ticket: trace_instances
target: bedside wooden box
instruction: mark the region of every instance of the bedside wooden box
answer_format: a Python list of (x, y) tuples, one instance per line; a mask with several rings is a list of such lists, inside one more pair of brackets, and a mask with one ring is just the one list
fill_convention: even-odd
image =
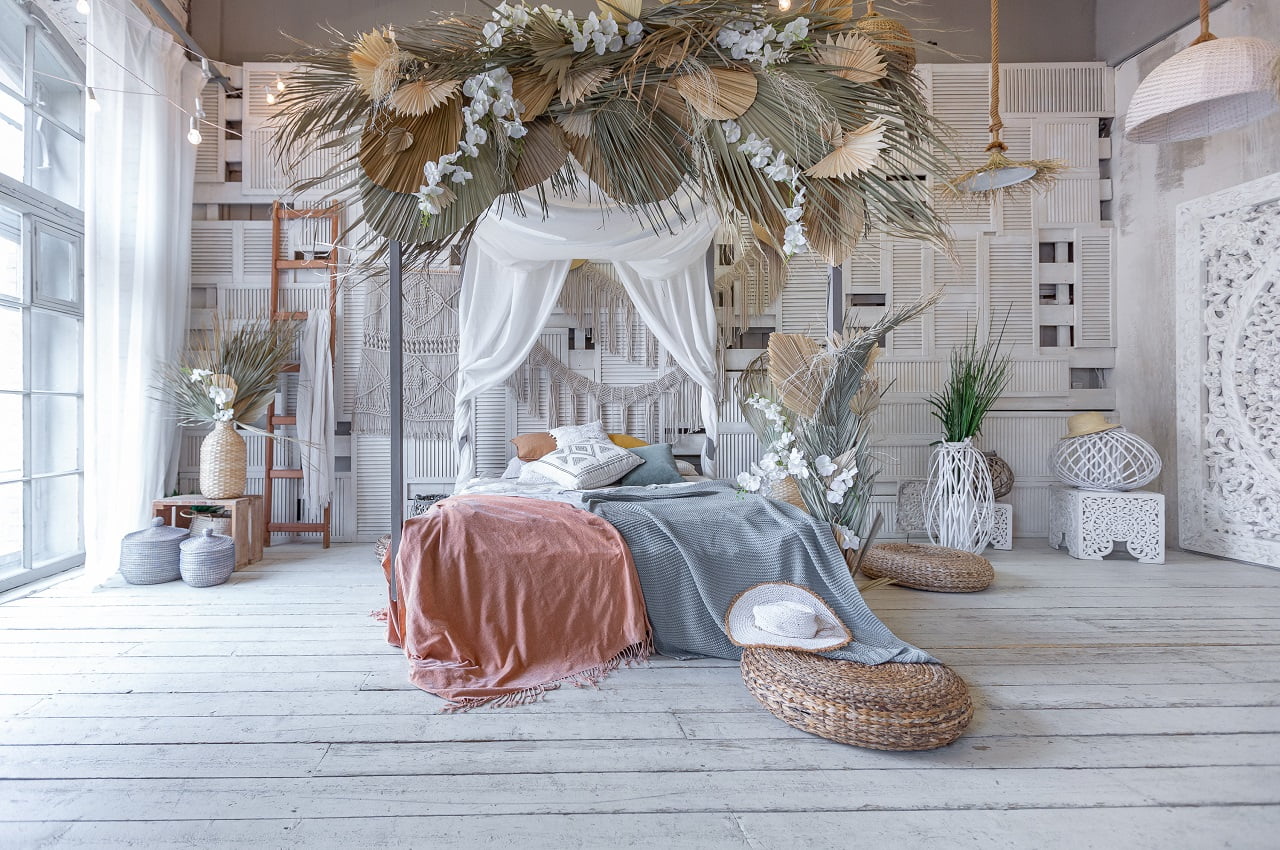
[(235, 547), (235, 565), (236, 569), (262, 559), (263, 553), (263, 497), (259, 495), (247, 495), (233, 499), (210, 499), (197, 495), (189, 495), (153, 500), (153, 512), (155, 516), (163, 518), (167, 524), (182, 528), (190, 528), (190, 519), (181, 515), (184, 510), (193, 506), (222, 506), (231, 515), (232, 537)]

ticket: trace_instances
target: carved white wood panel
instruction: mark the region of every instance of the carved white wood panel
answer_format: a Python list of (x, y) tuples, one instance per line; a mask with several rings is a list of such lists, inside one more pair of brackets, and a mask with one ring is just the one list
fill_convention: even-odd
[(1177, 250), (1178, 254), (1177, 354), (1179, 534), (1183, 548), (1280, 568), (1280, 241), (1280, 173), (1182, 204), (1178, 210)]

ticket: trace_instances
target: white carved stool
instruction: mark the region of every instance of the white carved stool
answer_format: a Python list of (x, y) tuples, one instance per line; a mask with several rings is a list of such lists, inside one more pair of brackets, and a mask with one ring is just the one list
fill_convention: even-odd
[(1112, 551), (1116, 541), (1124, 541), (1129, 553), (1142, 563), (1164, 563), (1164, 498), (1162, 494), (1145, 491), (1105, 491), (1070, 488), (1058, 486), (1051, 489), (1049, 527), (1049, 544), (1056, 549), (1065, 543), (1070, 554), (1077, 559), (1100, 560)]
[(994, 502), (993, 525), (990, 543), (991, 547), (997, 550), (1011, 550), (1013, 546), (1013, 528), (1012, 505), (1007, 503)]

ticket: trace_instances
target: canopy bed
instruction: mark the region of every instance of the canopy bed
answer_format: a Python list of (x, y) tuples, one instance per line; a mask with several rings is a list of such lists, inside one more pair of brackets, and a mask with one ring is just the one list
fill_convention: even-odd
[[(555, 448), (520, 470), (518, 483), (476, 483), (474, 412), (478, 396), (509, 378), (532, 352), (575, 258), (608, 259), (637, 315), (700, 394), (703, 473), (715, 477), (719, 372), (711, 245), (722, 216), (734, 210), (783, 256), (811, 249), (840, 264), (868, 226), (942, 245), (947, 239), (924, 184), (902, 173), (943, 172), (940, 137), (921, 99), (901, 37), (817, 2), (787, 13), (742, 0), (704, 0), (642, 8), (639, 0), (616, 0), (583, 18), (547, 6), (499, 5), (488, 19), (443, 14), (417, 27), (371, 32), (305, 56), (284, 97), (279, 138), (287, 149), (351, 142), (353, 154), (326, 179), (360, 194), (370, 243), (391, 266), (390, 375), (401, 374), (401, 282), (405, 265), (464, 244), (454, 438), (459, 460), (455, 496), (404, 523), (402, 387), (390, 381), (392, 547), (384, 565), (390, 582), (389, 639), (407, 652), (416, 685), (451, 699), (453, 707), (523, 702), (564, 681), (586, 682), (655, 648), (669, 654), (741, 657), (724, 619), (733, 598), (753, 585), (787, 582), (810, 589), (831, 607), (853, 638), (827, 657), (861, 664), (934, 663), (931, 656), (893, 636), (863, 603), (841, 546), (858, 546), (857, 536), (795, 506), (743, 493), (723, 482), (672, 477), (630, 487), (629, 470), (670, 459), (670, 447), (623, 448), (596, 423), (552, 429)], [(845, 444), (815, 459), (834, 503), (857, 491), (853, 459), (867, 432), (836, 425), (827, 431)], [(879, 328), (834, 345), (835, 358), (865, 371)], [(784, 416), (757, 395), (752, 402), (779, 424)], [(851, 398), (833, 399), (831, 408), (847, 419)]]

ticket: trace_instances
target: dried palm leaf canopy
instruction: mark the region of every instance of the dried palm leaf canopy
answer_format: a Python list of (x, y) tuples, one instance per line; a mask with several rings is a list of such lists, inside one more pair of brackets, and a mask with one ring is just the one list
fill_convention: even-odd
[[(480, 216), (500, 201), (522, 212), (532, 189), (545, 208), (547, 195), (586, 191), (649, 218), (655, 229), (670, 226), (652, 211), (665, 205), (679, 216), (674, 194), (683, 189), (724, 212), (737, 211), (789, 255), (813, 247), (834, 263), (845, 260), (867, 227), (945, 245), (946, 236), (923, 181), (904, 177), (945, 173), (946, 147), (921, 97), (918, 81), (893, 52), (902, 46), (879, 41), (843, 11), (832, 13), (816, 0), (784, 12), (746, 0), (695, 0), (642, 7), (640, 0), (601, 0), (599, 10), (582, 17), (546, 6), (501, 4), (487, 18), (441, 13), (415, 26), (370, 32), (304, 51), (280, 101), (278, 154), (290, 161), (324, 148), (343, 152), (338, 167), (295, 189), (331, 182), (340, 194), (358, 194), (372, 239), (396, 239), (429, 254), (468, 237)], [(579, 180), (586, 174), (599, 192)]]

